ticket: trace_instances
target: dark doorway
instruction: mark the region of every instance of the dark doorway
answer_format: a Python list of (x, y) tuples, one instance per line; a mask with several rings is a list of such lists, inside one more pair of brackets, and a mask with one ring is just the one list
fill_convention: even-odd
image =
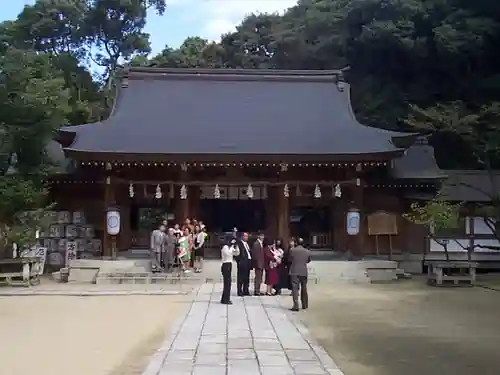
[(290, 223), (291, 235), (295, 237), (309, 238), (311, 233), (326, 233), (331, 231), (331, 220), (330, 209), (327, 207), (297, 207), (291, 210)]
[(200, 200), (200, 218), (207, 226), (210, 232), (230, 232), (236, 227), (239, 231), (254, 232), (266, 229), (264, 200), (235, 200), (213, 199)]

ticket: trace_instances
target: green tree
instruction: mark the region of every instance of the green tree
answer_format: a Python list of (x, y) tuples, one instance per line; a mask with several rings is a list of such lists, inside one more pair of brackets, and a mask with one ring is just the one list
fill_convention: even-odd
[(35, 225), (39, 220), (44, 207), (47, 203), (47, 193), (43, 181), (51, 170), (52, 163), (46, 152), (46, 145), (52, 138), (54, 130), (66, 122), (66, 117), (71, 110), (70, 101), (70, 90), (64, 88), (65, 81), (62, 72), (55, 68), (50, 54), (8, 48), (0, 57), (0, 132), (1, 136), (0, 153), (0, 246), (3, 254), (13, 241), (22, 246), (29, 245), (28, 238), (34, 239)]
[[(429, 229), (429, 237), (442, 246), (445, 252), (446, 260), (449, 261), (449, 257), (448, 248), (449, 240), (445, 239), (439, 238), (439, 234), (445, 230), (458, 228), (460, 214), (461, 204), (455, 204), (445, 201), (439, 196), (423, 204), (413, 203), (410, 206), (410, 210), (406, 213), (403, 216), (413, 223), (427, 226)], [(467, 249), (470, 260), (470, 255), (471, 249)], [(454, 240), (457, 244), (461, 245), (458, 241)]]
[(142, 32), (146, 23), (147, 10), (153, 6), (160, 15), (164, 13), (166, 6), (165, 0), (129, 0), (125, 1), (107, 0), (86, 0), (87, 8), (83, 21), (83, 34), (87, 37), (88, 47), (88, 52), (92, 57), (93, 61), (105, 68), (105, 75), (106, 79), (115, 71), (120, 60), (127, 61), (135, 54), (142, 54), (150, 52), (149, 34)]
[[(496, 172), (500, 166), (500, 102), (492, 102), (476, 107), (468, 107), (462, 102), (452, 102), (423, 109), (416, 106), (412, 106), (413, 112), (407, 121), (414, 127), (440, 133), (449, 134), (463, 143), (476, 166), (485, 170), (489, 177), (489, 188), (480, 188), (476, 186), (466, 186), (473, 189), (478, 189), (491, 200), (486, 206), (482, 206), (480, 211), (484, 217), (485, 223), (492, 231), (496, 238), (500, 240), (500, 186), (497, 185)], [(498, 247), (487, 246), (487, 248), (498, 249)]]

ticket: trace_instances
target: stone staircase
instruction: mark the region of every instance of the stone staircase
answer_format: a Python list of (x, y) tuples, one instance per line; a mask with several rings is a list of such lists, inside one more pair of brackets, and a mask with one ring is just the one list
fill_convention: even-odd
[[(171, 273), (151, 273), (149, 259), (147, 259), (148, 253), (142, 250), (122, 253), (117, 260), (104, 260), (80, 259), (72, 261), (70, 267), (65, 271), (69, 273), (67, 281), (72, 282), (103, 284), (142, 284), (218, 282), (223, 281), (220, 272), (220, 264), (218, 260), (206, 260), (203, 273), (183, 273), (175, 270)], [(398, 267), (398, 262), (378, 259), (368, 259), (356, 261), (338, 260), (315, 260), (321, 258), (315, 255), (309, 269), (309, 276), (310, 282), (317, 283), (342, 282), (369, 283), (393, 282), (403, 278), (408, 278), (412, 276)], [(234, 269), (233, 278), (236, 282), (236, 273)]]

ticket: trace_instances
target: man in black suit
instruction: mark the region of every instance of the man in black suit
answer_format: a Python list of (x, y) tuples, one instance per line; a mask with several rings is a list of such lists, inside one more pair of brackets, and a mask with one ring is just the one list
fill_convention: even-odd
[(237, 292), (238, 296), (246, 296), (250, 295), (249, 290), (249, 285), (250, 273), (252, 261), (251, 251), (250, 247), (248, 243), (248, 233), (243, 233), (241, 237), (237, 242), (239, 249), (239, 255), (235, 257), (237, 265)]

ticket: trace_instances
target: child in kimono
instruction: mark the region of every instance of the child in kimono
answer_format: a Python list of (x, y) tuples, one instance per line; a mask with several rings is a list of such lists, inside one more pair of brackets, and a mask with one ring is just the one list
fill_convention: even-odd
[(189, 226), (188, 228), (187, 226), (183, 228), (182, 236), (179, 239), (179, 251), (178, 255), (179, 259), (182, 263), (182, 267), (185, 273), (190, 271), (186, 267), (186, 263), (188, 266), (191, 258), (192, 242), (192, 237), (190, 234)]

